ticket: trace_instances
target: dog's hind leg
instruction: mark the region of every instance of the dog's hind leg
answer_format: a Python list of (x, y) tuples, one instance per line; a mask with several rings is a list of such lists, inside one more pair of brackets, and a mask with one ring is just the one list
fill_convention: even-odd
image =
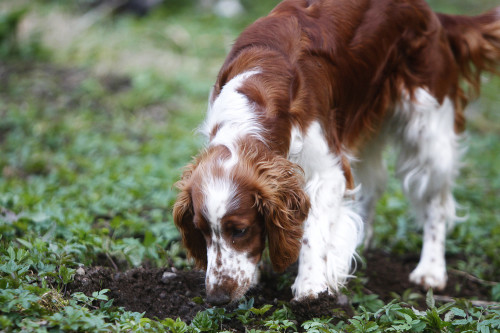
[(458, 142), (459, 138), (454, 129), (454, 107), (448, 98), (441, 104), (424, 89), (418, 89), (413, 100), (408, 99), (404, 100), (395, 115), (399, 117), (398, 124), (397, 142), (400, 150), (397, 163), (397, 176), (402, 180), (404, 192), (410, 200), (416, 214), (417, 221), (423, 225), (423, 246), (419, 263), (414, 271), (410, 275), (410, 280), (426, 288), (432, 288), (441, 289), (445, 287), (447, 280), (445, 257), (445, 242), (447, 226), (451, 225), (456, 217), (455, 210), (455, 203), (452, 193), (452, 189), (458, 169), (458, 162), (460, 155)]

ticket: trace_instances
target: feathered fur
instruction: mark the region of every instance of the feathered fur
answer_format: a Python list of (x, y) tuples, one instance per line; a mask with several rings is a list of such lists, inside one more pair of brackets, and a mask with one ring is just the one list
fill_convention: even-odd
[[(497, 73), (500, 60), (500, 19), (499, 8), (475, 17), (435, 14), (423, 0), (284, 0), (268, 15), (245, 29), (232, 47), (219, 73), (211, 95), (208, 115), (202, 129), (208, 140), (207, 147), (186, 170), (177, 185), (181, 192), (174, 207), (174, 219), (189, 254), (199, 267), (207, 269), (206, 285), (209, 301), (219, 304), (240, 298), (257, 280), (257, 267), (267, 238), (273, 267), (280, 272), (299, 257), (299, 274), (293, 286), (295, 298), (314, 297), (324, 290), (335, 293), (348, 276), (357, 241), (361, 235), (360, 221), (362, 217), (370, 237), (374, 205), (384, 188), (384, 165), (381, 152), (386, 143), (393, 141), (400, 150), (397, 168), (398, 174), (424, 228), (424, 244), (420, 263), (410, 276), (411, 281), (427, 287), (442, 288), (446, 283), (444, 252), (445, 225), (455, 218), (455, 205), (452, 193), (459, 158), (458, 139), (465, 126), (464, 109), (470, 99), (479, 92), (480, 76), (484, 71)], [(361, 188), (358, 195), (359, 214), (351, 209), (353, 174)], [(470, 89), (463, 89), (462, 82), (468, 82)]]

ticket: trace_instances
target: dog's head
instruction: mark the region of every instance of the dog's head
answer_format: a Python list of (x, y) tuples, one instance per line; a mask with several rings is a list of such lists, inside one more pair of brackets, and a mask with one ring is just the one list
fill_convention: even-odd
[(301, 171), (297, 166), (280, 156), (260, 152), (258, 146), (248, 145), (233, 153), (224, 146), (211, 147), (200, 155), (194, 162), (186, 167), (181, 180), (177, 184), (180, 192), (174, 207), (174, 220), (181, 233), (184, 245), (198, 267), (206, 270), (206, 290), (209, 303), (221, 304), (240, 299), (258, 279), (258, 265), (268, 238), (269, 254), (273, 267), (277, 271), (282, 271), (297, 260), (301, 245), (302, 224), (308, 213), (310, 204), (303, 189), (304, 181)]

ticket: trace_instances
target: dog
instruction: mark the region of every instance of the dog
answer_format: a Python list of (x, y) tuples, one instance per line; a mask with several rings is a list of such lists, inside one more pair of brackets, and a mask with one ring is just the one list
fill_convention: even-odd
[(207, 301), (218, 305), (237, 300), (258, 282), (258, 266), (267, 242), (270, 260), (274, 269), (279, 273), (298, 260), (298, 273), (292, 288), (295, 300), (318, 297), (323, 291), (335, 295), (350, 276), (357, 246), (361, 244), (364, 228), (366, 245), (371, 237), (375, 203), (384, 190), (386, 175), (382, 152), (385, 145), (392, 142), (398, 150), (396, 173), (423, 229), (423, 245), (420, 261), (409, 277), (412, 282), (427, 288), (442, 289), (446, 284), (445, 246), (446, 228), (457, 218), (452, 189), (457, 176), (460, 151), (459, 139), (465, 127), (464, 109), (470, 99), (479, 91), (480, 75), (484, 71), (495, 72), (500, 61), (500, 7), (479, 16), (456, 16), (434, 13), (423, 0), (284, 0), (265, 17), (250, 25), (235, 42), (220, 71), (210, 96), (207, 116), (200, 129), (207, 139), (207, 146), (186, 168), (176, 186), (180, 191), (173, 210), (174, 221), (180, 231), (184, 245), (198, 267), (206, 270)]

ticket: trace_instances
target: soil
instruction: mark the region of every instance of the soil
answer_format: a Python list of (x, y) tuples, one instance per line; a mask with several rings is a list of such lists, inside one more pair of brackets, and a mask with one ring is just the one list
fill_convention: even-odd
[[(114, 299), (114, 304), (131, 311), (144, 312), (146, 317), (155, 318), (179, 318), (189, 323), (198, 312), (210, 308), (210, 304), (205, 303), (204, 273), (200, 271), (178, 271), (174, 268), (137, 268), (120, 272), (108, 267), (90, 267), (76, 275), (75, 282), (68, 286), (69, 293), (81, 291), (87, 294), (103, 289), (110, 289), (108, 296)], [(264, 268), (259, 285), (247, 293), (247, 298), (254, 297), (254, 307), (259, 307), (265, 304), (272, 304), (276, 309), (287, 303), (298, 323), (314, 318), (323, 317), (348, 318), (353, 315), (352, 303), (346, 295), (336, 298), (323, 294), (318, 299), (299, 302), (292, 301), (290, 286), (296, 273), (296, 267), (293, 267), (283, 274), (276, 274)], [(413, 305), (424, 310), (426, 292), (408, 281), (408, 275), (418, 262), (418, 255), (400, 256), (390, 255), (379, 250), (365, 255), (364, 264), (359, 268), (355, 278), (348, 284), (348, 289), (362, 288), (364, 294), (376, 294), (386, 302), (399, 295), (408, 294), (408, 290), (421, 296)], [(453, 270), (448, 272), (449, 278), (446, 289), (435, 294), (457, 298), (464, 298), (488, 300), (490, 288), (477, 281), (466, 274)], [(238, 319), (223, 323), (223, 329), (235, 331), (244, 330)], [(238, 306), (233, 304), (226, 307), (227, 312), (231, 312)], [(452, 264), (459, 258), (448, 258), (448, 262)]]

